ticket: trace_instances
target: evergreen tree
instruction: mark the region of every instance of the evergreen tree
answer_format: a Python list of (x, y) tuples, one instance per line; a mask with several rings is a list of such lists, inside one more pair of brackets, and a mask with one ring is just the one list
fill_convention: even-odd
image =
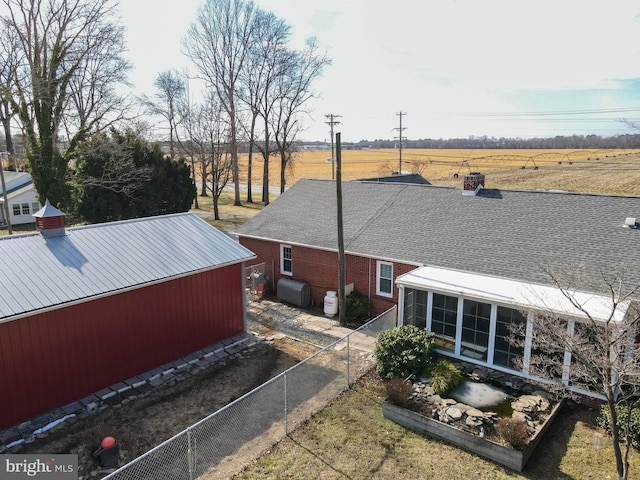
[(158, 144), (151, 144), (130, 131), (123, 133), (112, 130), (110, 134), (100, 134), (95, 136), (81, 147), (74, 179), (77, 187), (77, 212), (82, 219), (91, 223), (120, 220), (188, 211), (196, 195), (196, 190), (190, 175), (189, 168), (182, 159), (175, 161), (165, 157)]

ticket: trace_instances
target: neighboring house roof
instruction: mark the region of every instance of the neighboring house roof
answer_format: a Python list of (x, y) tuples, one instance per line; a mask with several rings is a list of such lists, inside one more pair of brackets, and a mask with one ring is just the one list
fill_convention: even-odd
[(237, 263), (255, 258), (254, 254), (231, 238), (191, 213), (178, 214), (68, 228), (63, 236), (44, 237), (40, 233), (0, 237), (0, 290), (2, 294), (0, 305), (0, 322), (12, 319), (17, 316), (117, 292)]
[[(29, 192), (33, 192), (35, 197), (35, 191), (34, 187), (32, 183), (28, 183), (28, 184), (16, 187), (12, 189), (7, 191), (7, 196), (8, 200), (14, 199), (25, 193)], [(0, 203), (4, 203), (4, 197), (2, 194), (0, 188)]]
[[(475, 196), (462, 194), (462, 189), (443, 187), (391, 183), (343, 182), (344, 241), (346, 253), (419, 265), (427, 265), (545, 284), (550, 280), (543, 267), (571, 269), (581, 276), (579, 288), (600, 291), (603, 287), (601, 272), (611, 273), (616, 266), (627, 265), (626, 279), (630, 287), (640, 285), (640, 230), (623, 227), (626, 217), (640, 217), (640, 197), (632, 197), (551, 192), (484, 189)], [(337, 251), (336, 182), (321, 180), (300, 180), (261, 212), (238, 229), (238, 235)]]
[(399, 174), (397, 175), (393, 175), (360, 179), (356, 181), (363, 181), (383, 183), (406, 183), (428, 185), (432, 184), (418, 174)]
[[(7, 190), (7, 195), (9, 195), (13, 192), (26, 186), (31, 186), (32, 189), (33, 187), (32, 179), (29, 173), (24, 172), (8, 171), (3, 172), (5, 182), (5, 186)], [(4, 193), (0, 184), (0, 194)]]

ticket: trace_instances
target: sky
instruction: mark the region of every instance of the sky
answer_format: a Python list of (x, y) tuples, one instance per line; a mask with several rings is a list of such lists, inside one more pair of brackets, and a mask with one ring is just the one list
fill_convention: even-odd
[[(256, 6), (276, 14), (292, 26), (291, 46), (302, 48), (307, 37), (315, 37), (332, 62), (314, 85), (318, 97), (309, 104), (312, 113), (304, 116), (301, 140), (331, 140), (326, 115), (339, 115), (335, 131), (340, 131), (342, 142), (382, 139), (464, 138), (475, 136), (528, 138), (594, 134), (604, 136), (638, 132), (622, 120), (640, 122), (640, 3), (634, 0), (479, 0), (396, 0), (255, 0)], [(127, 31), (127, 57), (134, 66), (130, 78), (138, 94), (154, 95), (153, 83), (159, 73), (173, 68), (195, 70), (183, 53), (182, 39), (204, 0), (121, 0), (120, 9)]]

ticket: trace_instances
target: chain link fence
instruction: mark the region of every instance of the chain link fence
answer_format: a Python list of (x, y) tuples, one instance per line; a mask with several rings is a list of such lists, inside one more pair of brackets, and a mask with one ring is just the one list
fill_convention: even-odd
[(375, 362), (373, 351), (378, 333), (396, 326), (396, 307), (394, 307), (303, 361), (159, 445), (145, 454), (107, 476), (105, 480), (135, 480), (168, 478), (178, 480), (203, 480), (226, 479), (239, 472), (313, 415), (321, 410), (374, 366)]

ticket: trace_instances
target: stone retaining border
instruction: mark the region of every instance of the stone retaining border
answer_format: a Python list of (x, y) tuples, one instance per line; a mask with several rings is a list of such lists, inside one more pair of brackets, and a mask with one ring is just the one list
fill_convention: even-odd
[(50, 433), (61, 429), (74, 423), (80, 418), (88, 417), (109, 408), (116, 407), (147, 395), (160, 388), (174, 384), (196, 374), (209, 367), (235, 358), (264, 340), (265, 338), (245, 332), (207, 347), (184, 357), (118, 383), (10, 428), (0, 432), (0, 454), (9, 453), (18, 453), (24, 444), (33, 443), (36, 438), (44, 438)]

